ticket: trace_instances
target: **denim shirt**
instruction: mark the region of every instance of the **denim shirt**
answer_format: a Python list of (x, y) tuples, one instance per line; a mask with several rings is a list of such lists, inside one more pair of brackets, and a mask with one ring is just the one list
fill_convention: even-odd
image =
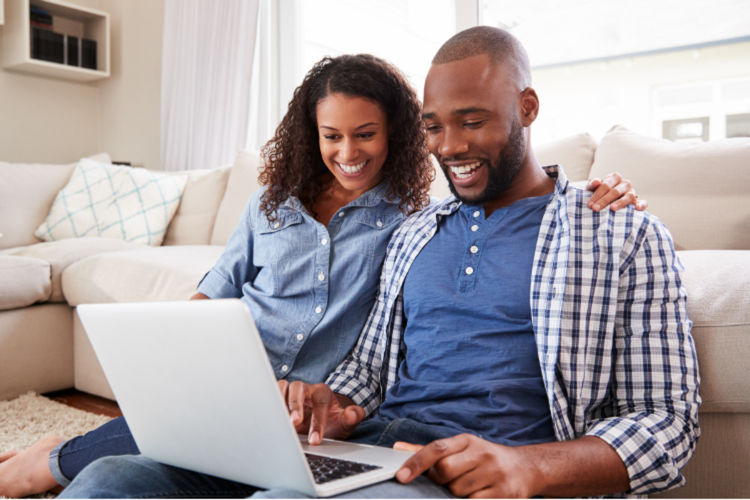
[(387, 182), (381, 183), (336, 212), (326, 226), (314, 219), (297, 198), (288, 198), (278, 209), (276, 221), (270, 222), (259, 208), (263, 188), (250, 197), (239, 223), (230, 238), (222, 255), (198, 286), (198, 291), (212, 298), (240, 297), (248, 305), (262, 338), (277, 378), (321, 383), (347, 355), (358, 338), (376, 295), (381, 266), (389, 237), (405, 216), (394, 201), (386, 199)]

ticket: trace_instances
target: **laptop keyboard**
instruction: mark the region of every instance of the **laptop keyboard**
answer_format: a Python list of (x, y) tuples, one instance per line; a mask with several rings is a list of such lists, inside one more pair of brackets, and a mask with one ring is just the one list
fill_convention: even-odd
[(373, 465), (330, 457), (317, 455), (309, 453), (305, 453), (309, 465), (316, 483), (321, 484), (331, 481), (381, 468), (380, 466)]

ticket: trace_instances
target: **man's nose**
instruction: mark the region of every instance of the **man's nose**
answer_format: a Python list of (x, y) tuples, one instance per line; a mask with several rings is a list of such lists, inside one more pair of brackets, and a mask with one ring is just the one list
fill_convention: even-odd
[(453, 127), (445, 127), (443, 131), (438, 150), (439, 154), (443, 157), (452, 157), (464, 153), (468, 151), (468, 145), (461, 130)]

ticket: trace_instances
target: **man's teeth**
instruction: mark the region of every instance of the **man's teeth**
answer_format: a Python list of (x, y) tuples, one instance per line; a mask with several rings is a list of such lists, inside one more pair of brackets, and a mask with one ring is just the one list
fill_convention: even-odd
[(456, 178), (461, 179), (465, 179), (471, 176), (474, 170), (475, 170), (481, 166), (481, 162), (477, 161), (472, 163), (459, 166), (453, 166), (449, 167), (451, 172)]
[(363, 160), (363, 162), (356, 164), (349, 165), (341, 163), (338, 164), (342, 170), (348, 174), (354, 174), (360, 172), (364, 167), (367, 162)]

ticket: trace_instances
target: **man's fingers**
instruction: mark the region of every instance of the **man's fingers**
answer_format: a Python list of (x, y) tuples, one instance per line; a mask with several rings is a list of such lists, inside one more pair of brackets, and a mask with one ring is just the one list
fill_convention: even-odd
[(422, 449), (425, 446), (416, 444), (400, 441), (398, 441), (393, 444), (393, 448), (400, 451), (407, 451), (415, 453)]
[(290, 412), (292, 423), (298, 431), (302, 430), (298, 427), (305, 421), (305, 410), (306, 388), (306, 384), (298, 381), (290, 383), (287, 392), (287, 404)]
[(396, 477), (399, 482), (404, 483), (409, 482), (431, 468), (440, 460), (450, 455), (460, 452), (468, 446), (468, 435), (459, 435), (453, 437), (434, 441), (424, 447), (407, 460), (397, 472)]
[(308, 442), (313, 445), (317, 445), (321, 443), (325, 432), (328, 418), (328, 414), (334, 399), (333, 393), (327, 385), (321, 383), (313, 386), (310, 394), (312, 407), (312, 413), (308, 437)]

